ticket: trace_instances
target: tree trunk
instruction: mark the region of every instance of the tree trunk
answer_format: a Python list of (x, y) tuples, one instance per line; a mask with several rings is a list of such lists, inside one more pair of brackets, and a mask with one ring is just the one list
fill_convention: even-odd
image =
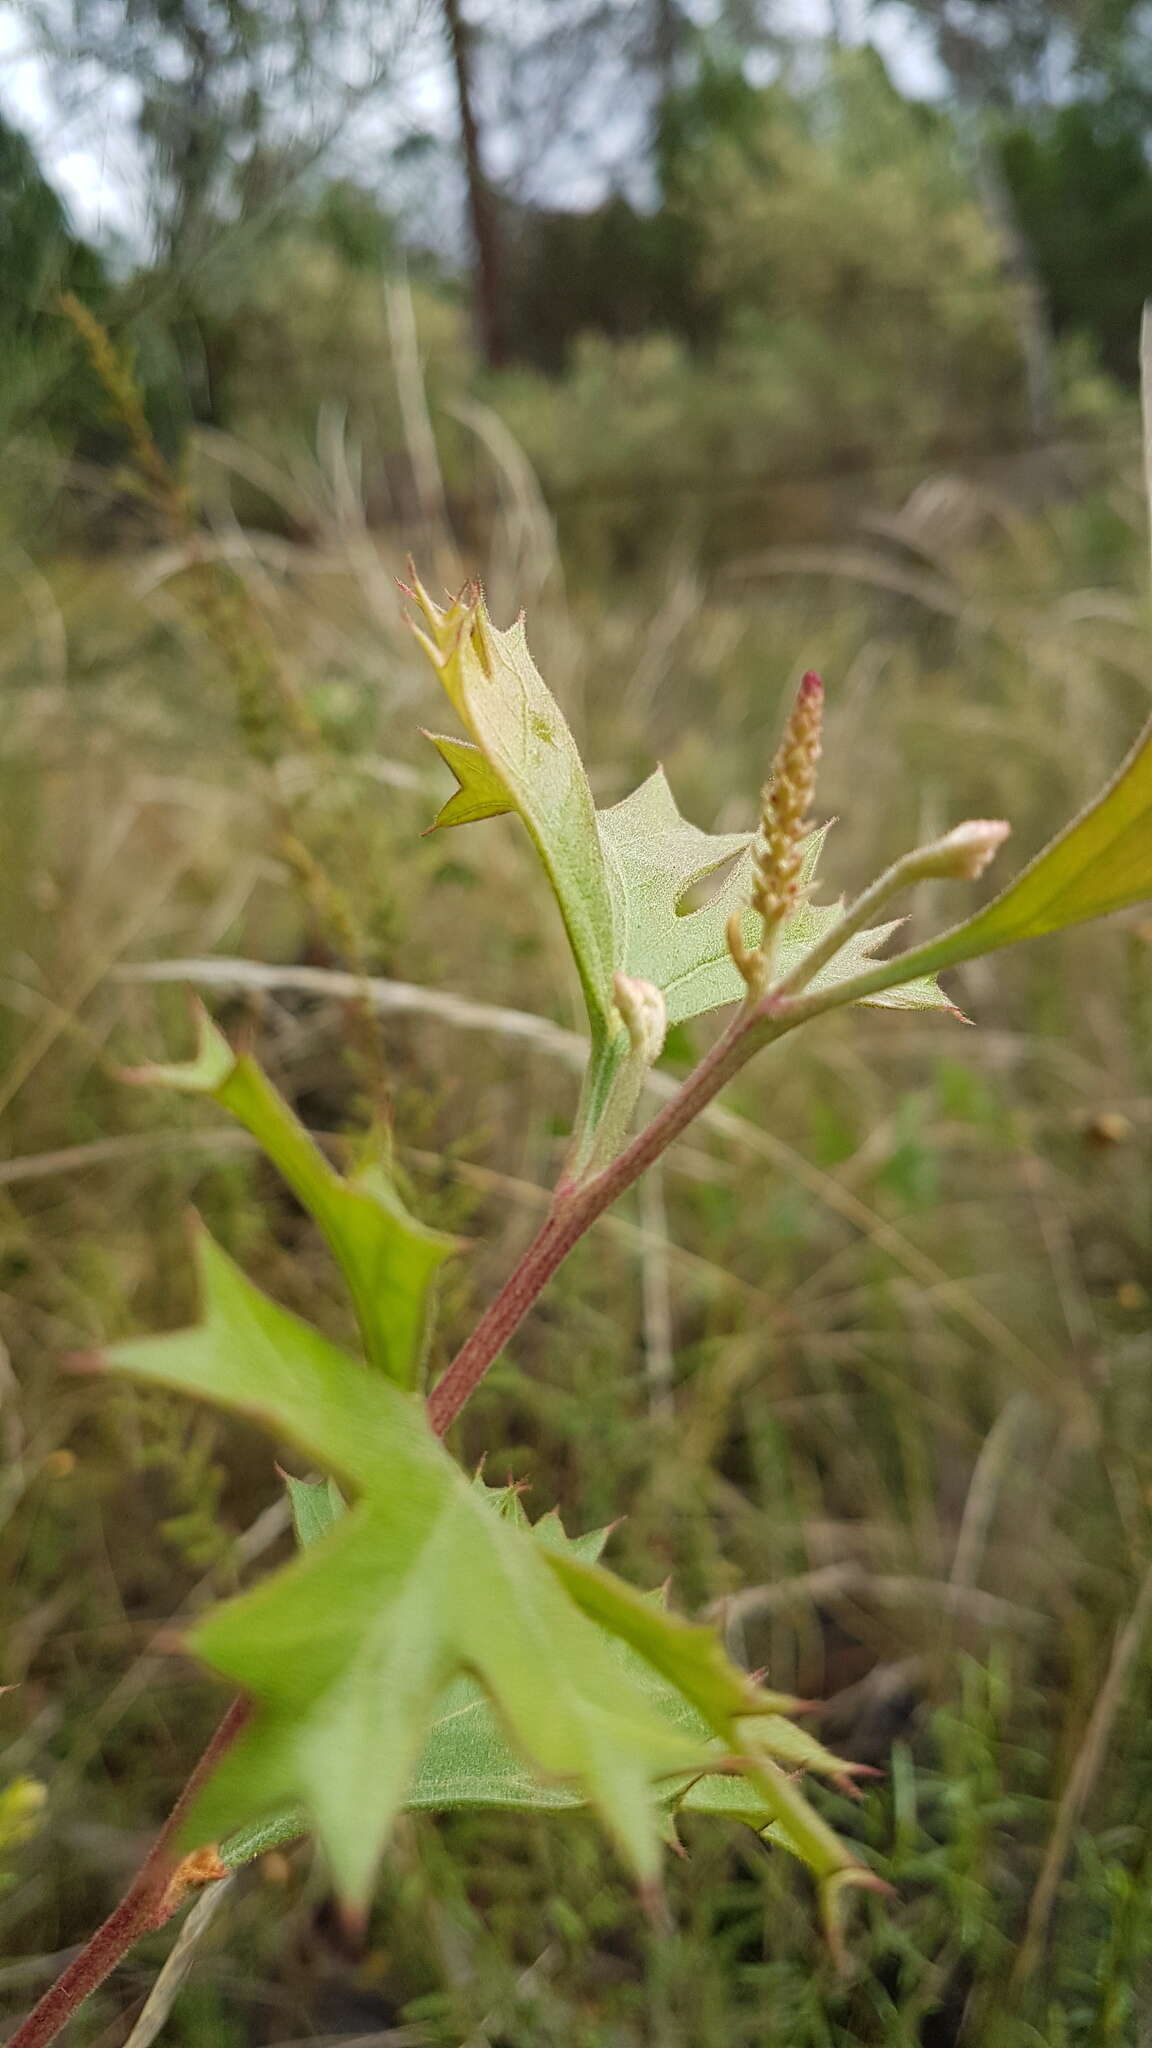
[(473, 289), (475, 318), (479, 343), (486, 365), (492, 370), (500, 367), (508, 360), (503, 315), (499, 228), (492, 191), (485, 176), (475, 113), (468, 26), (462, 16), (459, 0), (443, 0), (443, 12), (453, 65), (466, 178), (473, 247)]

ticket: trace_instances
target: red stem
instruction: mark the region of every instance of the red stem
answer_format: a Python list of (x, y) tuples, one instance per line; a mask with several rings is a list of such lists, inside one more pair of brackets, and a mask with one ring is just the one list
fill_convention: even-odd
[(5, 2048), (46, 2048), (78, 2007), (106, 1978), (140, 1937), (164, 1925), (188, 1894), (171, 1883), (180, 1861), (171, 1846), (204, 1782), (244, 1727), (249, 1711), (247, 1702), (239, 1699), (231, 1704), (190, 1776), (127, 1893), (9, 2040)]
[(755, 1009), (743, 1008), (679, 1090), (624, 1151), (594, 1178), (557, 1188), (549, 1215), (507, 1282), (444, 1373), (428, 1400), (428, 1418), (437, 1435), (445, 1434), (510, 1337), (519, 1326), (552, 1275), (593, 1222), (630, 1187), (763, 1044), (789, 1030), (792, 1021), (785, 1006), (769, 1002)]
[[(559, 1184), (548, 1217), (517, 1267), (448, 1368), (429, 1399), (428, 1414), (432, 1429), (443, 1436), (570, 1250), (593, 1223), (663, 1152), (762, 1045), (789, 1029), (795, 1020), (787, 1004), (770, 1000), (755, 1007), (745, 1006), (677, 1093), (615, 1160), (589, 1181)], [(170, 1882), (180, 1862), (170, 1847), (204, 1781), (244, 1727), (249, 1711), (246, 1700), (234, 1701), (193, 1771), (128, 1893), (7, 2042), (6, 2048), (47, 2048), (79, 2004), (97, 1988), (140, 1937), (164, 1925), (183, 1901), (186, 1891)]]

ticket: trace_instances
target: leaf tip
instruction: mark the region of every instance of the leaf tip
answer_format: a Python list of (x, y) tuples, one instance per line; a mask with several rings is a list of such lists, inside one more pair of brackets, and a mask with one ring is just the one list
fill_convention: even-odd
[(93, 1376), (109, 1370), (107, 1356), (103, 1349), (96, 1348), (75, 1351), (65, 1354), (62, 1362), (65, 1370), (70, 1374), (81, 1376)]

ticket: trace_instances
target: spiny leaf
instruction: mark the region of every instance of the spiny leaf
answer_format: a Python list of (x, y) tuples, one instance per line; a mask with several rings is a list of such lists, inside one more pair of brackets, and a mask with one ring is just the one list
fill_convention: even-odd
[(415, 1386), (420, 1376), (433, 1288), (440, 1265), (457, 1248), (453, 1239), (420, 1223), (409, 1214), (379, 1163), (370, 1163), (348, 1179), (338, 1175), (251, 1056), (237, 1055), (203, 1009), (197, 1006), (199, 1042), (196, 1058), (186, 1063), (137, 1069), (133, 1078), (211, 1097), (252, 1133), (322, 1231), (348, 1282), (369, 1361), (403, 1387)]
[(468, 823), (506, 814), (513, 808), (506, 787), (474, 742), (428, 732), (424, 732), (458, 780), (459, 787), (452, 797), (443, 805), (430, 830)]
[(413, 590), (429, 631), (420, 635), (446, 692), (473, 743), (474, 751), (457, 742), (434, 741), (462, 784), (436, 823), (450, 824), (515, 808), (531, 834), (558, 901), (582, 983), (595, 1047), (603, 1046), (620, 1028), (612, 1010), (613, 941), (611, 905), (597, 841), (594, 802), (573, 736), (530, 657), (521, 620), (505, 632), (495, 629), (478, 591), (469, 591), (444, 609), (436, 605), (417, 581)]
[[(442, 609), (416, 581), (413, 591), (428, 631), (419, 634), (470, 737), (464, 740), (430, 736), (460, 785), (435, 822), (455, 826), (514, 810), (523, 819), (538, 849), (563, 916), (585, 994), (593, 1045), (581, 1116), (586, 1140), (606, 1115), (624, 1129), (634, 1101), (621, 1102), (619, 1082), (628, 1042), (612, 998), (617, 974), (647, 983), (663, 994), (670, 1024), (741, 999), (745, 987), (728, 951), (724, 929), (731, 912), (749, 904), (753, 834), (707, 834), (682, 818), (661, 769), (618, 804), (597, 812), (574, 738), (528, 654), (522, 620), (505, 633), (494, 627), (476, 587)], [(819, 909), (805, 902), (779, 933), (777, 959), (783, 972), (839, 917), (839, 905)], [(871, 964), (871, 954), (893, 927), (860, 935), (820, 980), (824, 988)], [(886, 1007), (951, 1007), (929, 980), (878, 1000)], [(693, 888), (727, 867), (712, 898), (694, 908), (685, 901)], [(804, 880), (810, 885), (823, 833), (810, 837)], [(757, 942), (758, 920), (747, 907), (744, 924), (749, 945)], [(634, 1098), (641, 1078), (635, 1075), (624, 1091)]]
[(455, 1680), (440, 1701), (428, 1738), (405, 1799), (406, 1808), (436, 1812), (467, 1806), (556, 1811), (578, 1809), (587, 1803), (580, 1792), (565, 1784), (543, 1779), (526, 1764), (503, 1735), (484, 1691), (472, 1678), (464, 1677)]
[[(574, 1808), (584, 1803), (577, 1791), (543, 1783), (523, 1766), (502, 1734), (487, 1699), (473, 1680), (461, 1679), (448, 1690), (432, 1729), (406, 1803), (433, 1810), (470, 1805), (556, 1810)], [(792, 1846), (788, 1831), (779, 1829), (779, 1800), (769, 1798), (745, 1776), (720, 1773), (714, 1769), (667, 1786), (664, 1796), (670, 1812), (684, 1807), (742, 1820)], [(736, 1723), (741, 1746), (751, 1760), (770, 1759), (789, 1768), (806, 1769), (839, 1781), (852, 1775), (856, 1767), (833, 1755), (805, 1730), (778, 1714), (765, 1713)], [(679, 1733), (698, 1737), (713, 1761), (727, 1757), (726, 1749), (687, 1698), (668, 1678), (638, 1655), (634, 1646), (618, 1636), (611, 1639), (617, 1660), (632, 1674), (649, 1700)], [(588, 1563), (590, 1547), (597, 1550), (607, 1532), (573, 1540), (554, 1513), (534, 1525), (533, 1536), (560, 1556)], [(663, 1598), (654, 1596), (641, 1603), (658, 1622)]]
[[(804, 902), (779, 929), (775, 953), (776, 970), (781, 980), (839, 921), (844, 908), (842, 900), (826, 905)], [(875, 954), (900, 927), (900, 919), (854, 934), (827, 965), (812, 980), (808, 987), (815, 992), (831, 991), (875, 967)], [(920, 975), (901, 986), (856, 998), (865, 1006), (898, 1009), (933, 1009), (954, 1012), (954, 1004), (931, 975)], [(754, 928), (744, 934), (750, 943), (755, 937)]]
[[(296, 1562), (196, 1624), (191, 1647), (255, 1700), (256, 1718), (206, 1790), (192, 1825), (214, 1838), (302, 1803), (348, 1898), (363, 1903), (392, 1819), (408, 1793), (438, 1704), (454, 1679), (477, 1678), (514, 1753), (545, 1779), (578, 1792), (596, 1811), (642, 1879), (653, 1881), (660, 1847), (660, 1783), (699, 1775), (711, 1749), (700, 1728), (736, 1750), (740, 1728), (776, 1705), (726, 1662), (714, 1637), (658, 1611), (602, 1569), (558, 1547), (555, 1527), (538, 1541), (460, 1472), (428, 1427), (420, 1404), (262, 1295), (204, 1233), (198, 1249), (205, 1320), (193, 1329), (116, 1346), (108, 1362), (142, 1379), (196, 1394), (258, 1420), (352, 1488), (358, 1499)], [(613, 1637), (682, 1694), (697, 1726), (684, 1730), (657, 1707)], [(826, 1851), (812, 1815), (819, 1877), (855, 1867), (845, 1850)], [(760, 1787), (769, 1767), (756, 1753), (751, 1768)]]

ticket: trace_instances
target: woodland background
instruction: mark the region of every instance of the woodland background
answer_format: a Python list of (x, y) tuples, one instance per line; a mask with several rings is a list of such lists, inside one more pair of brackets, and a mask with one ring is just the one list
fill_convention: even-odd
[[(392, 580), (410, 548), (430, 585), (482, 572), (498, 621), (525, 604), (536, 659), (578, 733), (602, 802), (663, 761), (685, 814), (714, 830), (749, 824), (791, 685), (811, 665), (828, 681), (828, 886), (850, 890), (906, 846), (970, 814), (1013, 818), (1012, 864), (1038, 847), (1115, 765), (1149, 710), (1147, 541), (1137, 389), (1140, 307), (1152, 284), (1152, 44), (1148, 8), (1122, 0), (893, 0), (875, 15), (706, 0), (38, 0), (18, 17), (60, 121), (119, 138), (127, 230), (81, 233), (9, 103), (0, 134), (0, 1104), (0, 1580), (0, 2011), (16, 2017), (114, 1898), (219, 1710), (218, 1690), (165, 1646), (180, 1618), (288, 1550), (278, 1483), (262, 1443), (178, 1403), (70, 1376), (66, 1355), (190, 1313), (184, 1218), (191, 1202), (272, 1291), (340, 1333), (334, 1281), (294, 1204), (203, 1107), (125, 1086), (120, 1066), (189, 1045), (182, 971), (145, 983), (140, 963), (229, 960), (205, 992), (228, 1028), (246, 1029), (309, 1125), (336, 1136), (386, 1114), (415, 1206), (473, 1243), (448, 1280), (437, 1366), (525, 1241), (557, 1166), (577, 1078), (555, 1047), (518, 1036), (512, 1009), (578, 1029), (580, 998), (529, 846), (506, 821), (425, 839), (445, 778), (416, 728), (441, 718)], [(748, 1837), (700, 1824), (670, 1878), (676, 1933), (657, 1941), (590, 1823), (458, 1816), (401, 1828), (363, 1950), (349, 1947), (308, 1850), (272, 1856), (227, 1896), (165, 2027), (173, 2048), (317, 2042), (400, 2048), (1099, 2048), (1152, 2041), (1152, 1735), (1150, 1731), (1152, 924), (1135, 915), (954, 976), (962, 1022), (861, 1012), (828, 1020), (759, 1066), (568, 1264), (459, 1430), (459, 1452), (590, 1527), (619, 1516), (613, 1562), (698, 1613), (721, 1601), (732, 1647), (780, 1686), (824, 1699), (821, 1732), (884, 1772), (859, 1808), (827, 1804), (898, 1891), (859, 1910), (849, 1977), (831, 1971), (803, 1877)], [(74, 2028), (75, 2042), (119, 2048), (166, 1951), (143, 1947)], [(60, 293), (93, 310), (137, 380), (115, 409)], [(337, 973), (405, 982), (411, 994), (370, 1029)], [(673, 1033), (665, 1064), (682, 1068), (707, 1030)], [(929, 892), (911, 918), (950, 921)]]

